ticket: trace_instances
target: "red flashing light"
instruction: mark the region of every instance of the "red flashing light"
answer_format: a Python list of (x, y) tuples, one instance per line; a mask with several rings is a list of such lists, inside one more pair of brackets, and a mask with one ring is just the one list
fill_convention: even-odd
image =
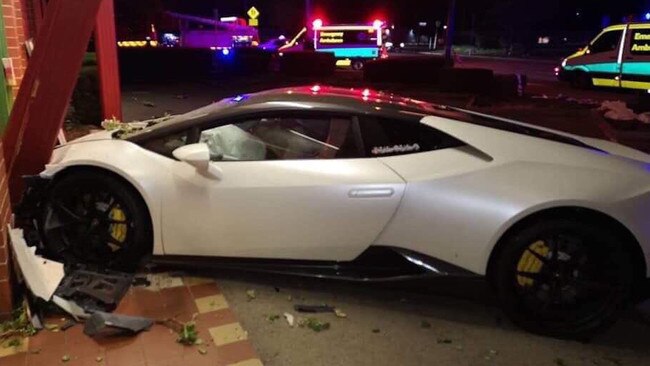
[(377, 29), (378, 30), (382, 28), (384, 24), (384, 22), (378, 19), (375, 19), (373, 23), (373, 28)]
[(311, 89), (312, 92), (315, 93), (319, 93), (317, 92), (321, 91), (321, 86), (319, 85), (314, 85)]
[(318, 29), (322, 28), (323, 24), (323, 20), (321, 19), (315, 19), (312, 24), (314, 29)]
[(369, 89), (364, 89), (362, 93), (362, 96), (364, 97), (368, 97), (372, 94), (371, 93)]

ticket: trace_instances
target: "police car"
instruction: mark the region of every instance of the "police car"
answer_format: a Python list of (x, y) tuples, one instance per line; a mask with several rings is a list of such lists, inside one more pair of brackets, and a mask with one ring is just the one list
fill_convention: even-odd
[(581, 50), (563, 60), (562, 65), (556, 69), (557, 76), (562, 80), (571, 82), (575, 86), (584, 88), (594, 86), (646, 90), (650, 91), (650, 23), (637, 23), (631, 24), (614, 25), (604, 29), (597, 37)]

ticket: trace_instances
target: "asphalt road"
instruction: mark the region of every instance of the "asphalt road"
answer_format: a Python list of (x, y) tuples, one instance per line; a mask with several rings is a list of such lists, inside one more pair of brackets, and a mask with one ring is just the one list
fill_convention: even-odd
[[(311, 365), (315, 366), (352, 365), (367, 366), (472, 365), (553, 366), (596, 365), (609, 366), (650, 364), (650, 351), (647, 346), (650, 338), (650, 327), (638, 311), (631, 311), (609, 331), (588, 343), (565, 341), (531, 335), (515, 327), (502, 315), (485, 283), (480, 280), (446, 281), (387, 287), (290, 278), (279, 276), (260, 276), (237, 274), (217, 274), (217, 282), (244, 327), (264, 364), (268, 366)], [(290, 327), (284, 317), (285, 312), (297, 317), (312, 317), (330, 324), (330, 329), (318, 332), (296, 326)], [(332, 314), (299, 314), (293, 308), (294, 304), (327, 305), (336, 307), (347, 314), (347, 318), (339, 318)], [(246, 293), (255, 290), (255, 299), (251, 300)]]
[(507, 58), (478, 57), (456, 56), (455, 67), (464, 68), (480, 68), (491, 69), (497, 74), (519, 74), (526, 75), (528, 79), (528, 83), (527, 92), (532, 95), (545, 95), (549, 97), (554, 97), (561, 95), (578, 99), (591, 99), (600, 101), (609, 100), (622, 100), (628, 102), (632, 102), (635, 98), (634, 92), (602, 88), (598, 89), (585, 90), (581, 90), (571, 87), (568, 83), (557, 80), (554, 73), (554, 68), (560, 65), (560, 60), (513, 59)]

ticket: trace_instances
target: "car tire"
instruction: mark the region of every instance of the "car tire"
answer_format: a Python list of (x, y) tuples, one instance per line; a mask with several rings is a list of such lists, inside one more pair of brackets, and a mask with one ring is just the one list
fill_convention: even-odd
[(537, 222), (507, 237), (492, 269), (492, 277), (498, 298), (505, 312), (514, 323), (531, 332), (542, 335), (566, 339), (586, 340), (612, 325), (630, 300), (634, 279), (631, 257), (618, 235), (605, 226), (574, 219), (551, 219)]
[(363, 60), (356, 59), (358, 60), (352, 60), (352, 69), (356, 71), (360, 71), (364, 69), (365, 64)]
[(581, 72), (577, 72), (573, 75), (571, 83), (574, 88), (586, 90), (594, 87), (592, 77), (591, 79), (590, 75), (586, 72), (579, 71)]
[(102, 268), (126, 271), (135, 271), (145, 256), (151, 252), (152, 244), (152, 230), (147, 207), (138, 192), (129, 184), (114, 175), (97, 171), (80, 171), (71, 173), (54, 182), (49, 192), (40, 226), (45, 250), (48, 257), (63, 261), (67, 264), (83, 264)]

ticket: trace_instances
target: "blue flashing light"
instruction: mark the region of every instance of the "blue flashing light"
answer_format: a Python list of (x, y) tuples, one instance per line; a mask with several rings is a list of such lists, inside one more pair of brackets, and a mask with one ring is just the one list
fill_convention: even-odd
[(233, 98), (232, 99), (233, 102), (238, 103), (248, 98), (247, 97), (246, 95), (239, 95)]
[(650, 12), (647, 12), (645, 15), (645, 20), (650, 21)]
[(230, 55), (230, 50), (228, 48), (224, 48), (222, 51), (222, 53), (225, 57), (226, 56)]

